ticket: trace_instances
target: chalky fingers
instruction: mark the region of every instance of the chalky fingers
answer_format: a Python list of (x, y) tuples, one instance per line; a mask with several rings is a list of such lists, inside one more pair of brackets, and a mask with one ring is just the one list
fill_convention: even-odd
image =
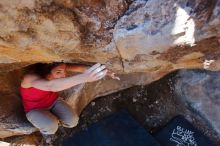
[(95, 77), (96, 79), (100, 79), (104, 77), (105, 75), (106, 77), (107, 71), (106, 69), (96, 74)]
[(86, 72), (90, 73), (91, 72), (101, 66), (101, 65), (102, 64), (98, 63), (89, 68)]
[(104, 71), (102, 70), (106, 69), (106, 66), (104, 65), (102, 65), (98, 67), (94, 70), (92, 72), (94, 75), (98, 73)]

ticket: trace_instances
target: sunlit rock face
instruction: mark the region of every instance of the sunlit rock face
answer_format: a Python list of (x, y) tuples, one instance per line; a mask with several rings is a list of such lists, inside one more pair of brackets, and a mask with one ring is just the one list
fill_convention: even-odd
[[(105, 0), (84, 0), (80, 1), (74, 0), (0, 0), (0, 72), (2, 76), (0, 78), (0, 97), (2, 101), (0, 111), (1, 115), (0, 119), (0, 137), (6, 137), (19, 134), (28, 134), (36, 130), (25, 119), (18, 91), (19, 84), (22, 76), (22, 68), (31, 64), (38, 62), (48, 62), (61, 61), (76, 63), (91, 63), (99, 62), (107, 65), (109, 69), (120, 74), (121, 81), (112, 80), (108, 78), (94, 83), (81, 85), (66, 91), (61, 94), (77, 112), (79, 114), (88, 103), (94, 98), (124, 89), (134, 85), (147, 84), (160, 78), (173, 70), (185, 68), (203, 68), (211, 70), (220, 70), (220, 0), (147, 0), (113, 0), (109, 1)], [(19, 111), (18, 114), (14, 111)]]
[[(220, 26), (219, 10), (219, 0), (177, 0), (172, 0), (166, 1), (160, 0), (156, 1), (150, 0), (139, 0), (135, 1), (127, 0), (113, 1), (109, 2), (92, 0), (94, 1), (54, 0), (2, 0), (0, 3), (1, 7), (0, 14), (0, 25), (2, 29), (0, 31), (0, 63), (31, 63), (43, 61), (59, 61), (64, 60), (69, 62), (74, 61), (99, 62), (107, 64), (109, 68), (121, 73), (126, 72), (146, 72), (172, 70), (183, 67), (197, 67), (201, 68), (205, 59), (213, 59), (218, 60), (218, 58), (206, 58), (206, 53), (205, 49), (194, 51), (193, 47), (200, 44), (204, 39), (215, 37), (219, 37)], [(176, 62), (171, 62), (172, 56), (168, 58), (164, 58), (164, 54), (175, 51), (175, 55), (180, 53), (183, 46), (187, 50), (176, 58)], [(219, 43), (219, 39), (214, 39), (209, 41)], [(193, 61), (186, 66), (185, 61)], [(217, 48), (212, 48), (215, 53)]]
[[(200, 46), (198, 47), (202, 40), (213, 37), (219, 36), (219, 15), (219, 2), (213, 1), (195, 0), (191, 1), (179, 0), (177, 1), (173, 0), (165, 1), (161, 0), (157, 1), (150, 0), (148, 1), (135, 1), (130, 5), (130, 9), (125, 14), (117, 23), (115, 27), (116, 30), (113, 34), (113, 38), (115, 42), (123, 61), (125, 72), (142, 71), (150, 72), (155, 71), (170, 70), (174, 70), (178, 68), (196, 67), (201, 68), (203, 60), (212, 58), (205, 58), (209, 49)], [(212, 47), (213, 52), (217, 53), (219, 49), (217, 44), (216, 47)], [(207, 41), (219, 43), (219, 39), (206, 41), (207, 48), (208, 46)], [(164, 55), (166, 54), (170, 54), (172, 51), (172, 55)]]

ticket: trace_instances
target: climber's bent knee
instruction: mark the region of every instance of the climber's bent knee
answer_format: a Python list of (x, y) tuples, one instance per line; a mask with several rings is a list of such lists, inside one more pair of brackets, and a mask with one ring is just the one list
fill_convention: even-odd
[(42, 134), (55, 134), (56, 130), (57, 132), (58, 126), (58, 121), (56, 117), (49, 111), (41, 109), (36, 109), (38, 110), (33, 110), (27, 113), (26, 116), (27, 118), (33, 125), (34, 126), (39, 129)]

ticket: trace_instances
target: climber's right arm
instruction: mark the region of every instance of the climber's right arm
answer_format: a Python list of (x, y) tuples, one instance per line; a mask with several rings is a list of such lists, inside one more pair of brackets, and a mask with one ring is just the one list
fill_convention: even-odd
[(24, 77), (24, 79), (21, 84), (22, 87), (27, 88), (32, 87), (37, 88), (42, 90), (58, 92), (69, 88), (76, 85), (87, 82), (91, 82), (96, 81), (102, 78), (106, 75), (107, 71), (105, 66), (100, 64), (96, 64), (85, 71), (84, 73), (68, 77), (50, 80), (43, 79), (35, 75), (28, 75)]

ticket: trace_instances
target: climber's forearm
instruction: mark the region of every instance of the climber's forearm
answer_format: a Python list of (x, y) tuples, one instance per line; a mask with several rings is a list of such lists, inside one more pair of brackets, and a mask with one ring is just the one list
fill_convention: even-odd
[(88, 69), (84, 72), (80, 74), (68, 77), (55, 79), (51, 80), (41, 79), (37, 78), (29, 83), (30, 85), (30, 87), (34, 87), (39, 89), (48, 91), (52, 91), (56, 92), (64, 90), (76, 85), (87, 82), (91, 82), (96, 81), (103, 78), (107, 73), (108, 70), (107, 70), (105, 65), (101, 65), (99, 62)]
[(51, 82), (49, 83), (50, 91), (52, 91), (56, 92), (64, 90), (79, 84), (87, 82), (86, 79), (85, 75), (83, 74), (79, 74), (77, 75), (76, 75), (69, 77), (59, 79), (55, 79), (48, 82)]

